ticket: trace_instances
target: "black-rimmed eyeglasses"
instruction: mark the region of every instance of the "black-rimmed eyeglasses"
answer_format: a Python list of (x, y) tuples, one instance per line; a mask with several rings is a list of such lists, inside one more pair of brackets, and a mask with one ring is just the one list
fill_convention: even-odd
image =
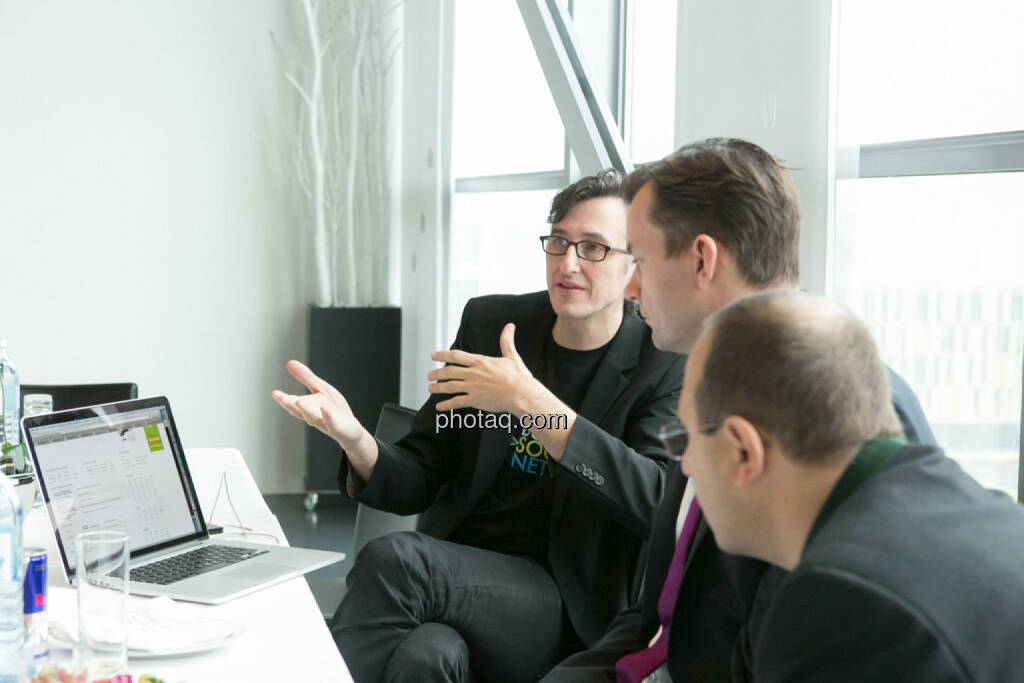
[(578, 257), (583, 260), (597, 262), (604, 261), (610, 251), (620, 253), (630, 256), (630, 251), (616, 248), (597, 242), (588, 240), (576, 241), (571, 241), (563, 237), (555, 235), (545, 235), (539, 237), (543, 250), (550, 255), (562, 255), (566, 254), (570, 246), (574, 246)]
[[(687, 447), (689, 430), (684, 427), (680, 421), (676, 419), (664, 424), (659, 430), (658, 435), (664, 446), (670, 459), (677, 461), (682, 460), (683, 454)], [(723, 420), (698, 426), (695, 431), (709, 435), (713, 433), (722, 426)]]

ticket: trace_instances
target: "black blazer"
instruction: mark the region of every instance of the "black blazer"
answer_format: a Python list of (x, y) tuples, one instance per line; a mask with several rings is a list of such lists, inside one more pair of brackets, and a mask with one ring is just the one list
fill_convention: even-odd
[[(785, 573), (758, 560), (724, 553), (718, 548), (703, 517), (695, 533), (673, 614), (672, 627), (669, 636), (668, 669), (674, 681), (709, 681), (750, 680), (752, 662), (752, 643), (759, 632), (761, 622)], [(600, 641), (591, 649), (568, 658), (545, 678), (544, 682), (615, 680), (614, 665), (619, 657), (646, 647), (660, 626), (657, 604), (676, 544), (676, 524), (686, 482), (678, 466), (669, 471), (665, 497), (657, 512), (652, 531), (640, 604), (620, 614)], [(935, 444), (934, 437), (918, 401), (904, 379), (889, 371), (894, 406), (903, 426), (908, 441)]]
[[(587, 645), (599, 638), (615, 615), (637, 599), (640, 587), (641, 563), (654, 514), (663, 495), (667, 458), (657, 436), (658, 428), (675, 415), (685, 357), (656, 350), (652, 343), (648, 326), (636, 316), (628, 313), (586, 392), (559, 467), (555, 467), (548, 562), (577, 633)], [(361, 490), (344, 461), (339, 476), (345, 490), (370, 506), (401, 514), (422, 513), (418, 529), (437, 538), (447, 538), (472, 511), (501, 468), (509, 436), (503, 429), (445, 429), (435, 434), (435, 404), (446, 396), (434, 394), (417, 413), (410, 434), (396, 445), (379, 443), (380, 457), (369, 480)], [(486, 296), (468, 302), (453, 348), (490, 356), (500, 355), (499, 334), (508, 322), (516, 323), (516, 347), (528, 368), (536, 375), (556, 318), (546, 291), (518, 296)]]
[[(674, 612), (669, 642), (669, 670), (674, 680), (748, 680), (750, 676), (752, 643), (758, 638), (762, 619), (785, 572), (758, 560), (724, 553), (717, 547), (706, 521), (702, 519), (695, 536)], [(899, 417), (908, 441), (935, 445), (935, 439), (919, 402), (907, 383), (890, 369), (890, 382), (894, 407)], [(685, 482), (680, 474), (679, 496), (668, 510), (662, 505), (654, 533), (660, 533), (660, 543), (651, 547), (647, 579), (651, 581), (660, 575), (659, 592), (668, 568), (675, 543), (675, 524)], [(658, 626), (656, 596), (645, 595), (645, 608), (639, 636), (652, 638)]]
[(755, 649), (754, 670), (757, 681), (904, 681), (1001, 683), (1024, 680), (1024, 660), (1018, 642), (1024, 626), (1021, 598), (1024, 593), (1024, 510), (1004, 494), (984, 489), (935, 447), (904, 446), (887, 466), (853, 489), (841, 479), (832, 495), (849, 494), (826, 520), (818, 520), (798, 566), (782, 583), (764, 622), (762, 635)]

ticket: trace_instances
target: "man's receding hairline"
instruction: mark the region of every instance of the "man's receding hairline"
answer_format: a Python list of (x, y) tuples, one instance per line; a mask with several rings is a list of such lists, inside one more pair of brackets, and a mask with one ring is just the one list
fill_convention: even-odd
[[(645, 215), (646, 222), (654, 227), (661, 238), (661, 243), (662, 253), (665, 257), (670, 258), (675, 256), (685, 250), (685, 248), (674, 254), (670, 253), (668, 247), (669, 238), (666, 228), (659, 222), (654, 219), (653, 214), (654, 203), (657, 198), (657, 194), (652, 190), (651, 200), (646, 208)], [(633, 245), (627, 238), (627, 247), (632, 252)], [(654, 182), (653, 179), (649, 179), (640, 189), (644, 188), (649, 183)], [(625, 199), (627, 207), (632, 205), (632, 202)], [(636, 194), (640, 194), (638, 189)]]
[[(670, 248), (670, 240), (669, 228), (660, 221), (655, 218), (656, 209), (658, 201), (658, 191), (661, 186), (654, 177), (650, 177), (637, 189), (633, 199), (646, 187), (650, 187), (650, 199), (646, 208), (646, 221), (655, 228), (661, 237), (662, 254), (667, 258), (674, 258), (682, 254), (691, 247), (698, 237), (704, 235), (713, 240), (721, 250), (733, 253), (721, 240), (717, 239), (705, 231), (698, 231), (688, 243), (680, 246), (674, 252)], [(741, 277), (746, 281), (746, 276), (740, 272)], [(633, 203), (627, 200), (627, 206)]]

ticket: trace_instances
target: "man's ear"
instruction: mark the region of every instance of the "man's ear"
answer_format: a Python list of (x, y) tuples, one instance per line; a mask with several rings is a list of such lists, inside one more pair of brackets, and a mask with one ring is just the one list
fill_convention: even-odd
[(732, 415), (724, 419), (721, 429), (728, 448), (728, 456), (732, 469), (730, 475), (735, 486), (740, 489), (748, 487), (764, 473), (766, 453), (764, 442), (759, 431), (751, 422), (740, 416)]
[(695, 238), (691, 248), (694, 258), (694, 273), (696, 277), (698, 288), (706, 288), (713, 279), (719, 267), (719, 245), (713, 238), (705, 234), (700, 234)]

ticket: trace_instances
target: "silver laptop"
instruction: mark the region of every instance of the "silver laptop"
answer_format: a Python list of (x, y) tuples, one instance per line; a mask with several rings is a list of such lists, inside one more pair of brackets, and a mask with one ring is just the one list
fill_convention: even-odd
[(166, 595), (177, 599), (210, 604), (221, 603), (345, 559), (342, 553), (210, 539), (167, 398), (159, 397), (124, 401), (24, 418), (21, 423), (68, 582), (76, 582), (75, 536), (82, 531), (111, 530), (128, 534), (130, 541), (130, 593), (141, 595)]

